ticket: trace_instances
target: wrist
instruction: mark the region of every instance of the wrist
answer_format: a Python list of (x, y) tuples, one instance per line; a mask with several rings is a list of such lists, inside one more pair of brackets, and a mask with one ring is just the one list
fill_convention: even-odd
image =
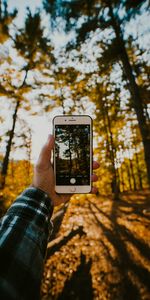
[(50, 200), (50, 195), (43, 189), (40, 187), (35, 186), (33, 183), (28, 187), (30, 187), (36, 189), (38, 191), (40, 192), (38, 193), (42, 193), (40, 194), (45, 195), (45, 197), (49, 198)]
[(32, 183), (29, 187), (30, 189), (30, 187), (36, 190), (42, 198), (44, 197), (46, 199), (50, 202), (53, 207), (54, 207), (54, 204), (52, 198), (51, 198), (49, 193), (44, 190), (43, 188), (38, 186), (38, 187)]

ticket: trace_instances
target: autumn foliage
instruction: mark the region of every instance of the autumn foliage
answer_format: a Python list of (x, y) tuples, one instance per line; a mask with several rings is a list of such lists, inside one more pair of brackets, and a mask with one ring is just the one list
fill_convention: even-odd
[[(96, 185), (98, 189), (97, 195), (76, 195), (72, 197), (69, 206), (61, 206), (56, 209), (53, 217), (54, 231), (48, 246), (47, 257), (42, 286), (42, 299), (83, 299), (103, 299), (149, 299), (150, 266), (149, 245), (149, 217), (150, 149), (149, 80), (150, 71), (148, 53), (148, 30), (144, 29), (149, 19), (149, 1), (97, 1), (57, 1), (43, 0), (39, 9), (32, 12), (29, 6), (22, 17), (22, 11), (9, 7), (6, 1), (0, 1), (0, 121), (1, 125), (0, 142), (0, 215), (4, 214), (6, 210), (23, 190), (31, 184), (34, 165), (33, 153), (39, 143), (40, 135), (35, 142), (35, 127), (32, 128), (33, 120), (40, 116), (48, 120), (57, 114), (89, 114), (93, 119), (93, 157), (100, 162), (100, 168), (96, 171), (98, 178)], [(20, 13), (23, 21), (21, 25), (17, 19)]]

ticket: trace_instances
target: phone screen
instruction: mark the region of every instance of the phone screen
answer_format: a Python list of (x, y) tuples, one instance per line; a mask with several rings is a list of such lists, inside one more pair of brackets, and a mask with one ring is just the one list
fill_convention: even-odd
[(90, 185), (90, 125), (83, 124), (79, 125), (55, 125), (55, 149), (56, 171), (56, 185), (76, 185), (81, 186), (86, 185)]

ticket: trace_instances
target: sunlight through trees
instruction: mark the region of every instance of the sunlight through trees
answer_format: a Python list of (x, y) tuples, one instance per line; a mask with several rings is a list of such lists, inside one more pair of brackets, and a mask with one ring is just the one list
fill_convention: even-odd
[[(42, 299), (113, 299), (147, 299), (150, 292), (148, 283), (149, 277), (149, 245), (147, 230), (149, 223), (149, 213), (150, 155), (150, 96), (149, 83), (150, 71), (148, 45), (150, 39), (148, 35), (149, 1), (107, 0), (97, 0), (91, 1), (81, 0), (71, 1), (41, 0), (41, 5), (37, 8), (36, 1), (32, 7), (27, 7), (24, 16), (16, 2), (16, 7), (11, 7), (8, 1), (0, 0), (0, 6), (0, 170), (0, 211), (2, 216), (21, 191), (31, 184), (34, 164), (32, 156), (36, 146), (33, 142), (33, 135), (39, 141), (38, 133), (32, 127), (29, 119), (41, 116), (49, 119), (58, 114), (89, 114), (93, 119), (93, 155), (100, 163), (100, 167), (96, 172), (99, 178), (96, 184), (98, 191), (97, 196), (87, 195), (74, 195), (69, 205), (57, 208), (54, 215), (54, 232), (48, 247), (48, 254), (42, 287)], [(44, 125), (41, 120), (41, 133)]]

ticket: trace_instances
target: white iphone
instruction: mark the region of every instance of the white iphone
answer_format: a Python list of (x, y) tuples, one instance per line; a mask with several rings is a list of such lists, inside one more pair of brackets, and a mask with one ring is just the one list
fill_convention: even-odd
[(53, 120), (54, 135), (55, 139), (54, 156), (54, 163), (55, 185), (55, 191), (58, 193), (89, 193), (91, 190), (91, 184), (92, 162), (92, 118), (86, 115), (63, 116), (56, 116)]

